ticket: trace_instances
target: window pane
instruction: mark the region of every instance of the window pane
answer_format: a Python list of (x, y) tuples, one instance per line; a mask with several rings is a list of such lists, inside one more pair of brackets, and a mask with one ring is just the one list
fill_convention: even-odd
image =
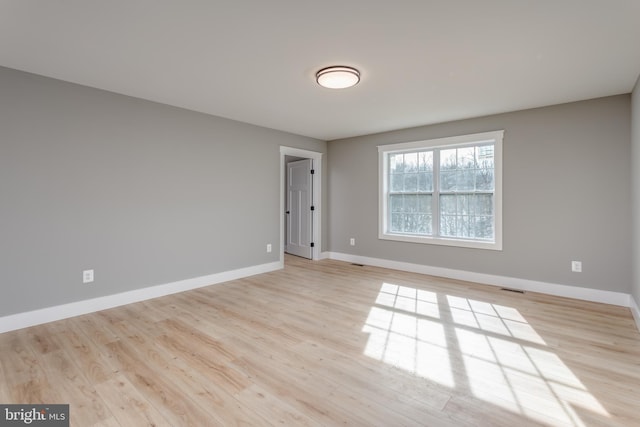
[(457, 180), (455, 188), (458, 191), (465, 191), (474, 190), (475, 186), (475, 171), (472, 169), (463, 169), (457, 171), (456, 178)]
[(404, 170), (403, 155), (401, 154), (393, 154), (389, 156), (390, 161), (390, 165), (389, 167), (390, 173), (402, 173)]
[(390, 191), (395, 192), (400, 192), (403, 190), (404, 184), (404, 175), (402, 174), (391, 174), (390, 177)]
[(451, 149), (441, 150), (440, 190), (445, 191), (465, 191), (465, 192), (477, 190), (486, 191), (492, 191), (494, 188), (494, 157), (493, 145), (488, 146), (466, 147)]
[(429, 175), (425, 173), (422, 173), (418, 174), (418, 191), (420, 192), (431, 191), (431, 190), (428, 185), (429, 185), (428, 181), (429, 177)]
[(440, 209), (441, 213), (448, 215), (456, 215), (456, 195), (441, 195), (439, 201), (440, 199)]
[(455, 195), (456, 201), (456, 209), (457, 207), (456, 214), (459, 215), (469, 215), (470, 213), (469, 200), (470, 195), (457, 195), (456, 197)]
[(404, 191), (407, 192), (416, 192), (418, 189), (418, 174), (416, 173), (409, 173), (404, 175)]
[(494, 145), (486, 145), (484, 146), (478, 146), (476, 150), (476, 162), (478, 168), (489, 169), (494, 169)]
[(393, 213), (391, 214), (391, 218), (390, 231), (393, 232), (402, 232), (403, 230), (403, 214), (401, 213)]
[(401, 195), (390, 195), (388, 200), (390, 212), (390, 218), (389, 231), (392, 232), (413, 234), (428, 235), (432, 234), (432, 226), (431, 205), (432, 195), (417, 195), (411, 194)]
[(432, 227), (431, 225), (432, 219), (430, 215), (416, 213), (414, 214), (404, 214), (403, 232), (406, 233), (426, 235), (431, 234)]
[(493, 194), (446, 194), (440, 196), (440, 208), (441, 228), (440, 232), (442, 236), (464, 238), (491, 240), (494, 237), (493, 232)]
[(441, 169), (440, 176), (440, 191), (452, 191), (456, 190), (457, 176), (457, 172), (454, 170), (442, 171)]
[(405, 153), (404, 156), (405, 172), (417, 172), (418, 170), (418, 154), (419, 153), (416, 152), (412, 153)]
[(417, 197), (419, 196), (413, 195), (406, 195), (405, 194), (404, 199), (405, 212), (414, 213), (418, 212), (418, 202)]
[(405, 214), (404, 219), (404, 230), (402, 231), (409, 233), (416, 233), (417, 229), (417, 219), (415, 214)]
[(457, 168), (462, 169), (466, 169), (475, 168), (475, 147), (468, 147), (462, 148), (457, 149)]
[(431, 172), (433, 169), (433, 151), (429, 151), (427, 152), (420, 152), (419, 155), (419, 170), (422, 171), (427, 171)]
[(418, 212), (431, 214), (432, 210), (432, 196), (430, 195), (419, 195), (418, 197), (417, 195), (418, 201)]
[(456, 225), (456, 216), (450, 215), (440, 215), (440, 234), (445, 237), (455, 237), (457, 232)]
[(479, 169), (475, 171), (476, 190), (487, 191), (492, 191), (494, 188), (494, 173), (493, 169)]
[(489, 194), (478, 194), (473, 196), (473, 207), (472, 211), (474, 215), (478, 216), (479, 215), (489, 216), (493, 215), (493, 195)]
[(427, 235), (431, 235), (432, 233), (432, 216), (430, 215), (426, 215), (420, 214), (416, 216), (418, 221), (417, 233)]
[(389, 195), (390, 212), (394, 213), (397, 212), (403, 212), (404, 210), (403, 199), (404, 195)]
[(445, 150), (441, 150), (440, 155), (440, 167), (441, 171), (456, 169), (457, 167), (457, 154), (456, 149), (447, 149)]
[(467, 215), (462, 215), (457, 217), (456, 218), (457, 228), (456, 237), (465, 238), (472, 237), (471, 232), (471, 218)]
[(480, 216), (475, 218), (475, 222), (474, 229), (475, 238), (482, 239), (492, 240), (494, 238), (493, 223), (493, 217), (489, 216)]

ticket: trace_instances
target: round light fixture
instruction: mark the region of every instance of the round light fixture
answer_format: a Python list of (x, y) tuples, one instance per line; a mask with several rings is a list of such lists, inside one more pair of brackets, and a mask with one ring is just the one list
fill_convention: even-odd
[(332, 66), (319, 70), (316, 74), (316, 80), (318, 84), (326, 88), (335, 89), (342, 89), (351, 87), (357, 84), (360, 80), (360, 74), (358, 70), (354, 68), (346, 66)]

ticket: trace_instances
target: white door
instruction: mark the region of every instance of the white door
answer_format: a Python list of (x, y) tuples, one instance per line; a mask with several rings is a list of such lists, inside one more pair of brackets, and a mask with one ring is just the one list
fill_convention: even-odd
[(286, 241), (286, 252), (295, 255), (307, 258), (312, 259), (313, 237), (312, 233), (313, 227), (313, 159), (306, 159), (288, 163), (287, 168), (287, 192), (286, 225), (287, 236)]

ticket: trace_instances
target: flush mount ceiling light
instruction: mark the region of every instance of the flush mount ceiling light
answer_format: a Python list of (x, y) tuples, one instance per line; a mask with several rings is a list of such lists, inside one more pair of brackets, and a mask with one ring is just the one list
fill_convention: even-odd
[(332, 66), (319, 70), (316, 74), (316, 80), (318, 84), (326, 88), (335, 89), (342, 89), (351, 87), (357, 84), (360, 79), (360, 74), (358, 70), (354, 68), (346, 66)]

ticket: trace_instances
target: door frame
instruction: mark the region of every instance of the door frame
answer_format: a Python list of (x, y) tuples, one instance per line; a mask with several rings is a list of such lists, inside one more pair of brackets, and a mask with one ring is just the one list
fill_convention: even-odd
[(286, 171), (285, 156), (291, 156), (309, 159), (313, 160), (314, 173), (312, 178), (313, 182), (313, 198), (312, 202), (314, 207), (313, 230), (314, 247), (312, 249), (312, 259), (316, 260), (320, 259), (322, 244), (322, 207), (321, 203), (322, 199), (322, 161), (323, 153), (291, 147), (285, 146), (280, 146), (280, 262), (284, 263), (284, 242), (285, 213)]

